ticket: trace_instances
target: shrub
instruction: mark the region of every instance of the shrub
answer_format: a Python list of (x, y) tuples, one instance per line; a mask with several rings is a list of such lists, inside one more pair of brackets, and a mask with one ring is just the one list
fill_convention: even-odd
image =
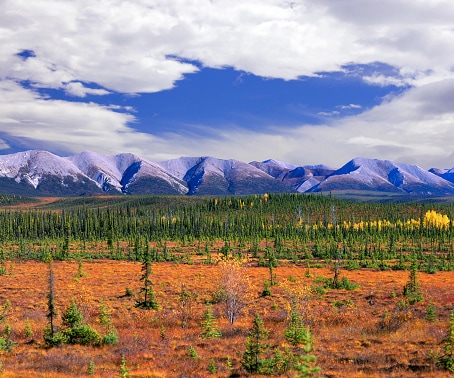
[[(96, 346), (101, 344), (102, 339), (98, 332), (88, 325), (84, 323), (83, 317), (74, 300), (72, 300), (70, 305), (62, 317), (62, 325), (66, 327), (52, 337), (49, 333), (48, 338), (52, 345), (56, 343), (64, 343), (86, 345), (92, 345)], [(50, 333), (50, 328), (48, 332)]]
[(437, 318), (437, 313), (435, 308), (433, 304), (431, 303), (430, 303), (427, 308), (426, 311), (426, 320), (431, 323), (436, 322)]
[(343, 276), (340, 281), (337, 281), (337, 284), (335, 288), (332, 284), (328, 286), (333, 289), (337, 289), (354, 290), (358, 288), (359, 286), (358, 284), (354, 283), (351, 282), (347, 277)]
[(86, 324), (81, 325), (61, 331), (67, 338), (69, 344), (92, 345), (96, 346), (101, 344), (101, 338), (98, 332), (90, 326)]
[(96, 371), (96, 366), (93, 360), (92, 359), (89, 363), (89, 365), (87, 370), (87, 374), (90, 375), (94, 375)]
[(129, 370), (126, 365), (126, 360), (124, 356), (123, 355), (121, 359), (120, 372), (120, 376), (121, 378), (125, 378), (129, 377)]
[(217, 368), (215, 363), (213, 359), (210, 359), (208, 367), (208, 371), (212, 374), (216, 374), (217, 372)]
[(272, 295), (271, 288), (270, 290), (271, 285), (270, 281), (267, 279), (264, 280), (264, 285), (262, 293), (262, 296), (270, 296)]
[(193, 358), (194, 359), (198, 359), (199, 357), (197, 353), (197, 352), (193, 346), (190, 346), (188, 352), (189, 357)]
[(390, 312), (385, 309), (383, 312), (381, 320), (377, 323), (377, 330), (380, 332), (394, 332), (398, 330), (404, 323), (411, 319), (412, 314), (410, 310), (409, 303), (405, 301), (399, 301), (394, 311)]
[(105, 335), (102, 339), (102, 344), (109, 345), (115, 345), (119, 342), (119, 338), (118, 333), (114, 330)]

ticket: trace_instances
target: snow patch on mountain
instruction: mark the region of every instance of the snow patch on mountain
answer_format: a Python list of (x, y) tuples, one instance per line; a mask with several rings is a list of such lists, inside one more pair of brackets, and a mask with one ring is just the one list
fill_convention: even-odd
[(329, 176), (317, 186), (313, 188), (309, 191), (335, 190), (350, 189), (367, 190), (398, 191), (409, 193), (415, 192), (428, 195), (435, 193), (454, 193), (454, 186), (445, 180), (415, 165), (401, 164), (392, 162), (387, 160), (383, 160), (360, 158), (355, 158)]
[(122, 192), (127, 192), (130, 185), (141, 179), (152, 177), (162, 179), (181, 193), (186, 193), (188, 188), (171, 175), (159, 165), (141, 158), (136, 155), (129, 153), (118, 154), (113, 156), (107, 156), (89, 151), (85, 151), (81, 153), (66, 158), (71, 161), (76, 165), (101, 188), (105, 191), (109, 191), (112, 186), (115, 190)]
[(178, 158), (165, 161), (160, 162), (157, 164), (174, 176), (182, 180), (183, 180), (189, 169), (190, 169), (202, 161), (203, 157), (182, 157)]
[(313, 177), (311, 177), (305, 181), (300, 185), (296, 188), (296, 191), (300, 193), (303, 193), (308, 191), (320, 183), (320, 181)]
[(454, 183), (454, 168), (448, 169), (442, 169), (432, 168), (428, 171), (452, 183)]
[(51, 175), (60, 177), (62, 185), (65, 177), (71, 177), (76, 183), (83, 174), (73, 163), (68, 163), (65, 159), (46, 151), (30, 150), (22, 152), (8, 155), (0, 156), (0, 177), (12, 178), (17, 182), (25, 181), (31, 185), (36, 189), (45, 176)]
[(101, 188), (106, 191), (110, 185), (120, 192), (121, 190), (121, 182), (124, 170), (136, 160), (134, 155), (130, 154), (122, 154), (122, 156), (108, 156), (89, 151), (83, 151), (85, 152), (65, 158), (72, 162), (81, 169), (81, 171), (97, 184)]
[(298, 167), (292, 164), (279, 161), (273, 159), (269, 159), (261, 162), (254, 161), (249, 163), (251, 165), (261, 170), (271, 176), (277, 178), (289, 171), (293, 170)]
[(454, 195), (454, 169), (433, 169), (427, 171), (417, 166), (376, 159), (354, 158), (338, 170), (322, 165), (311, 165), (299, 166), (271, 159), (260, 162), (245, 163), (234, 159), (220, 159), (208, 156), (198, 157), (183, 157), (158, 163), (154, 163), (130, 153), (108, 156), (89, 151), (67, 157), (60, 157), (46, 151), (31, 150), (13, 154), (0, 156), (0, 178), (10, 179), (13, 186), (17, 183), (25, 183), (42, 194), (58, 193), (62, 195), (75, 195), (111, 191), (123, 193), (198, 194), (216, 195), (247, 194), (270, 192), (308, 192), (344, 190), (366, 190), (420, 194), (418, 195)]

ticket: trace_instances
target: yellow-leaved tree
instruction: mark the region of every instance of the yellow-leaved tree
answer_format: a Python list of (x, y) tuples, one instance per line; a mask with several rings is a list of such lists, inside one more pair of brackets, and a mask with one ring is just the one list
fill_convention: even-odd
[(233, 324), (234, 322), (244, 309), (251, 298), (252, 298), (251, 287), (244, 260), (239, 260), (236, 258), (224, 258), (219, 261), (220, 276), (220, 285), (223, 291), (223, 300), (225, 313), (230, 323)]
[(423, 220), (423, 226), (427, 228), (433, 227), (434, 228), (445, 229), (449, 228), (450, 222), (450, 220), (448, 216), (444, 214), (439, 213), (434, 210), (428, 210), (425, 214)]

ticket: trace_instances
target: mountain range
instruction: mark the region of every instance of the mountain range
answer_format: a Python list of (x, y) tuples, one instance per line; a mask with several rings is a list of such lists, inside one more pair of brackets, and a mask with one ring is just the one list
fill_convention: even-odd
[(454, 169), (443, 169), (435, 168), (425, 170), (415, 165), (396, 163), (386, 160), (355, 158), (338, 169), (322, 165), (310, 165), (300, 166), (274, 160), (256, 161), (247, 163), (231, 159), (227, 160), (210, 157), (183, 157), (157, 163), (149, 161), (131, 153), (125, 153), (109, 156), (89, 151), (67, 157), (61, 157), (46, 151), (31, 150), (7, 155), (0, 155), (0, 193), (33, 196), (72, 196), (110, 194), (167, 194), (190, 195), (237, 195), (287, 192), (312, 193), (316, 192), (361, 191), (403, 194), (419, 196), (454, 196)]

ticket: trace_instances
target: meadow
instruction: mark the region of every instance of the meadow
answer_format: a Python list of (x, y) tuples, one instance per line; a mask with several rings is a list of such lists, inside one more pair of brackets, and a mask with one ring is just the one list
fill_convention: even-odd
[[(33, 199), (5, 196), (1, 198), (0, 225), (0, 369), (5, 377), (71, 377), (75, 376), (124, 377), (286, 376), (363, 377), (448, 377), (454, 342), (454, 222), (454, 208), (451, 204), (409, 203), (363, 203), (336, 199), (330, 196), (271, 195), (225, 198), (191, 197), (113, 197), (65, 199)], [(261, 332), (253, 334), (257, 319), (261, 319)]]

